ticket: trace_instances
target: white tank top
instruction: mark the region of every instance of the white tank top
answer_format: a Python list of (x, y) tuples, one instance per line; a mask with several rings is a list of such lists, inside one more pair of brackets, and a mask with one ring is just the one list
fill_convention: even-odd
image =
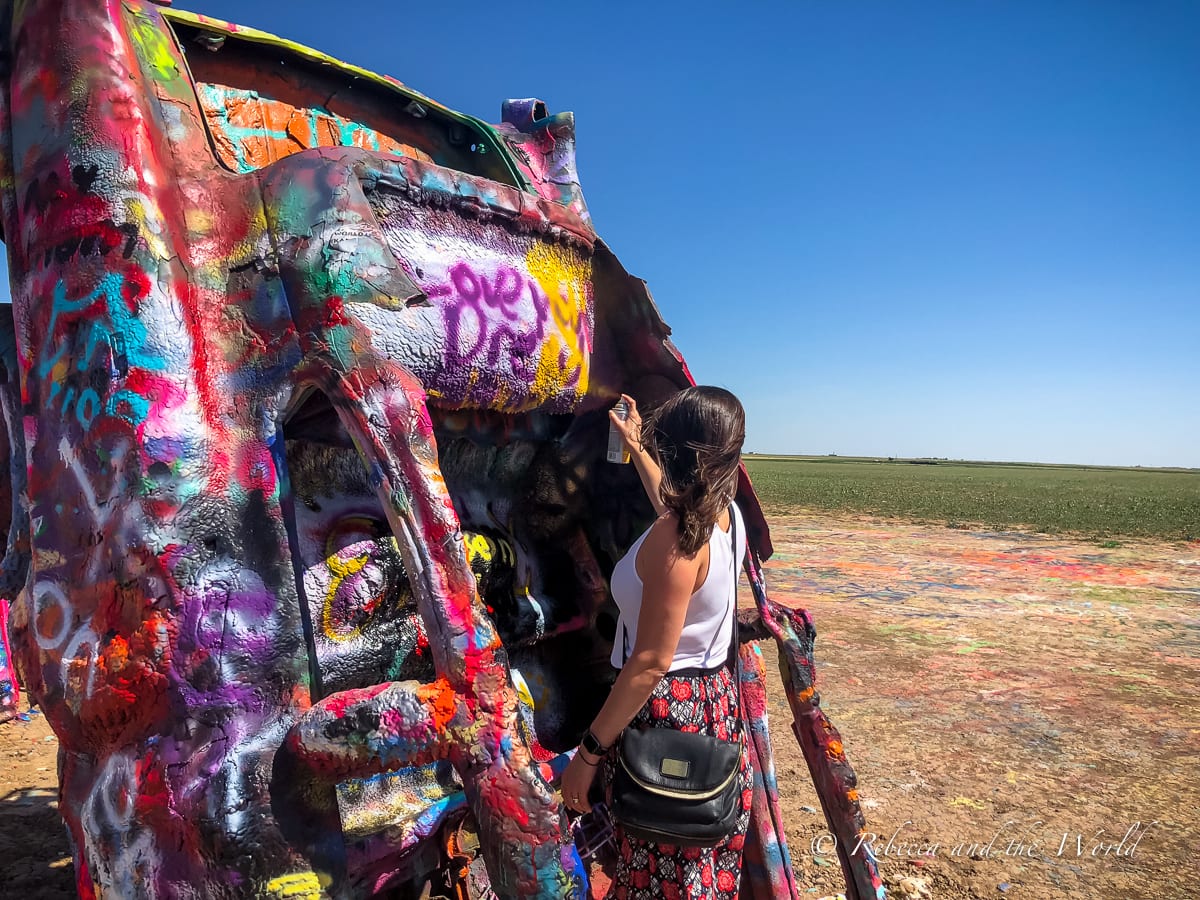
[[(708, 543), (710, 561), (705, 580), (690, 598), (680, 638), (669, 671), (690, 668), (716, 668), (727, 659), (732, 632), (731, 605), (734, 600), (739, 566), (735, 566), (734, 559), (741, 561), (746, 551), (745, 527), (740, 512), (734, 503), (731, 508), (736, 519), (737, 549), (731, 548), (732, 535), (715, 525)], [(636, 643), (637, 625), (642, 606), (643, 584), (636, 570), (636, 558), (648, 532), (648, 528), (615, 566), (611, 580), (611, 592), (620, 612), (611, 659), (613, 667), (621, 668)]]

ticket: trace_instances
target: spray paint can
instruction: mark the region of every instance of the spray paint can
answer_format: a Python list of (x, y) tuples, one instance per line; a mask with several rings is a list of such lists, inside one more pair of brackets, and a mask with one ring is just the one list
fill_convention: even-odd
[[(629, 453), (625, 446), (623, 438), (615, 424), (610, 421), (607, 451), (607, 461), (611, 463), (629, 463), (631, 458)], [(618, 418), (623, 422), (628, 419), (629, 411), (629, 404), (623, 397), (614, 408)]]

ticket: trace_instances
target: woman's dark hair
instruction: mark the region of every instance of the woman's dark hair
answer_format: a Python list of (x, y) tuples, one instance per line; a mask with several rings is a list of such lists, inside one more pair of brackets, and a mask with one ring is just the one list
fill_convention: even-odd
[(693, 386), (679, 392), (664, 403), (648, 417), (643, 428), (643, 440), (662, 470), (661, 498), (665, 506), (679, 517), (680, 551), (690, 557), (708, 542), (720, 513), (731, 503), (736, 489), (740, 458), (745, 432), (745, 414), (740, 401), (726, 389), (709, 386)]

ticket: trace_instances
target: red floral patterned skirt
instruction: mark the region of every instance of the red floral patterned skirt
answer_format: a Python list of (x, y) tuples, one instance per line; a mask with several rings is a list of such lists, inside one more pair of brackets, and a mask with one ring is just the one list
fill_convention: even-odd
[[(741, 763), (742, 811), (733, 835), (724, 842), (712, 848), (681, 847), (639, 840), (625, 835), (618, 824), (616, 830), (618, 852), (609, 900), (736, 900), (740, 881), (743, 846), (749, 820), (752, 795), (752, 775), (743, 740)], [(723, 667), (714, 674), (667, 673), (632, 722), (630, 727), (669, 727), (683, 731), (702, 732), (728, 741), (738, 734), (737, 693), (729, 670)], [(611, 785), (613, 757), (611, 753), (605, 771)]]

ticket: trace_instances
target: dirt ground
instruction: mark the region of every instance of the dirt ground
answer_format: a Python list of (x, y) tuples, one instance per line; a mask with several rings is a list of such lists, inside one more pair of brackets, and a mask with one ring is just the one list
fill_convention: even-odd
[[(844, 737), (884, 877), (893, 897), (980, 898), (1084, 898), (1196, 900), (1200, 891), (1200, 544), (1128, 543), (1118, 546), (1026, 533), (973, 531), (872, 521), (807, 517), (770, 520), (777, 552), (768, 565), (768, 589), (776, 600), (809, 608), (817, 625), (818, 684), (825, 709)], [(840, 874), (811, 851), (824, 829), (802, 758), (785, 731), (791, 717), (781, 696), (772, 704), (772, 729), (794, 867), (816, 896), (840, 887)]]
[[(965, 530), (843, 517), (805, 516), (770, 519), (777, 552), (768, 565), (768, 587), (774, 599), (810, 609), (818, 627), (819, 687), (826, 710), (843, 735), (888, 891), (894, 898), (1073, 898), (1191, 900), (1200, 895), (1200, 544), (1124, 543), (1120, 546), (1035, 534)], [(73, 889), (68, 848), (55, 810), (55, 740), (41, 717), (0, 726), (0, 895), (36, 900), (70, 897)], [(792, 858), (805, 895), (820, 897), (841, 889), (840, 875), (801, 756), (790, 733), (790, 711), (777, 691), (771, 724)]]

